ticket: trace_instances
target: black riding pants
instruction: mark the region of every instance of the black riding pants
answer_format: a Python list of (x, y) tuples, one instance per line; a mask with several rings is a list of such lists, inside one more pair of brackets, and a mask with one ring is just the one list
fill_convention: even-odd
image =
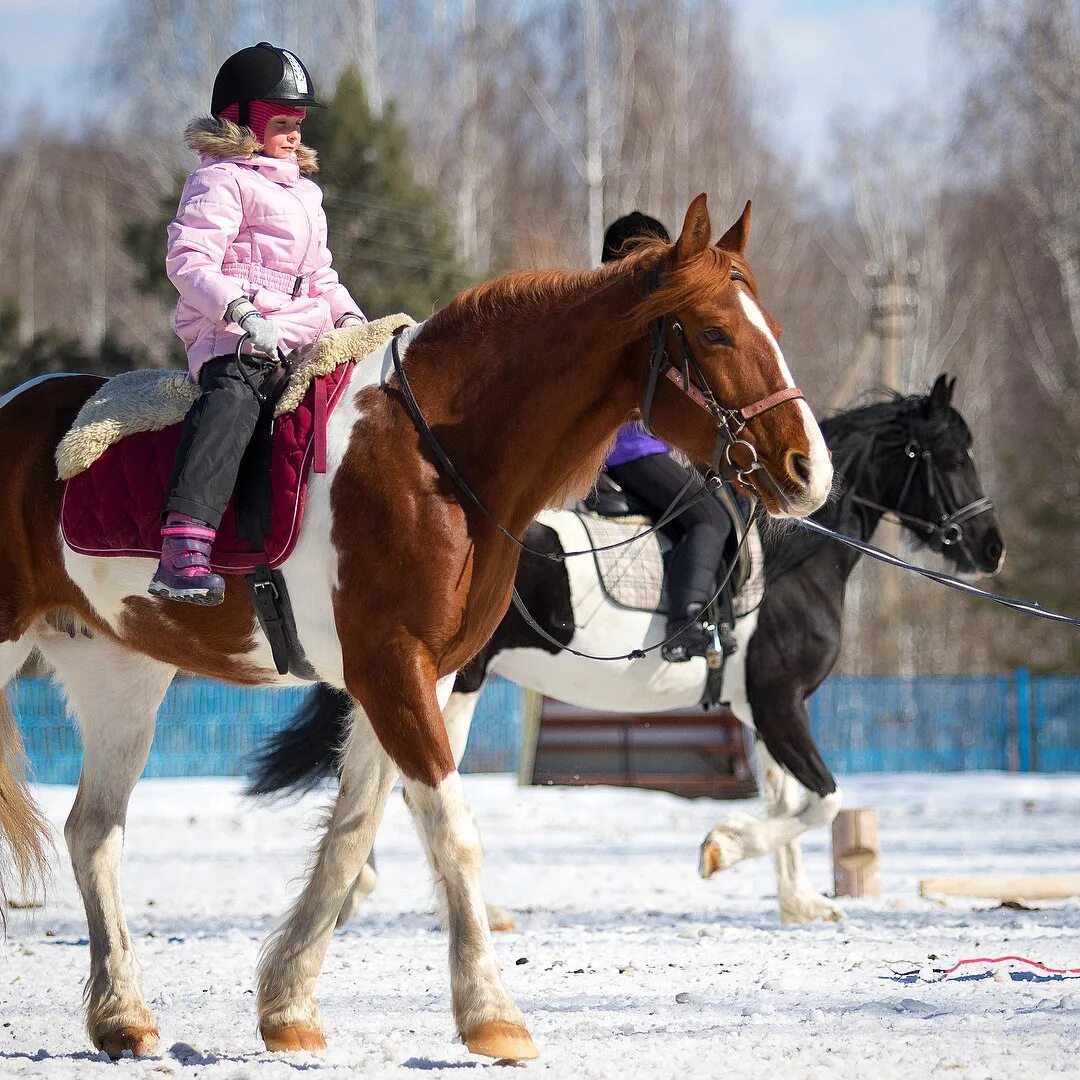
[[(710, 495), (688, 508), (664, 530), (677, 541), (685, 537), (674, 552), (669, 574), (670, 620), (684, 620), (689, 604), (706, 604), (714, 594), (731, 525), (728, 515), (718, 500)], [(693, 471), (667, 454), (653, 454), (619, 465), (609, 466), (607, 471), (622, 488), (647, 504), (656, 517), (666, 510)], [(699, 481), (688, 490), (687, 497), (698, 493), (704, 485)]]
[(178, 512), (203, 520), (216, 529), (234, 489), (242, 458), (255, 430), (261, 407), (257, 393), (275, 370), (276, 362), (260, 357), (244, 355), (214, 357), (200, 369), (199, 382), (202, 392), (185, 417), (163, 513)]

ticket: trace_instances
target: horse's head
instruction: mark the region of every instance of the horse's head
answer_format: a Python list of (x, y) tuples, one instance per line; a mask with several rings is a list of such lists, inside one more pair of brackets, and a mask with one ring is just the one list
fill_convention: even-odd
[[(804, 517), (820, 507), (831, 489), (832, 469), (827, 448), (809, 407), (795, 388), (778, 343), (779, 329), (759, 302), (755, 279), (744, 255), (750, 223), (750, 204), (715, 246), (710, 243), (711, 225), (704, 193), (691, 203), (678, 239), (661, 256), (647, 276), (648, 291), (639, 314), (652, 322), (653, 360), (661, 369), (652, 395), (646, 379), (643, 410), (647, 423), (656, 433), (686, 453), (700, 467), (739, 469), (738, 480), (756, 490), (768, 512), (778, 517)], [(656, 242), (643, 248), (642, 266), (662, 245)]]
[(905, 445), (903, 462), (896, 467), (905, 469), (895, 510), (923, 543), (949, 560), (961, 571), (997, 574), (1005, 558), (1005, 546), (992, 503), (985, 495), (971, 449), (972, 437), (966, 422), (951, 403), (955, 382), (942, 375), (937, 379), (929, 395), (916, 401)]

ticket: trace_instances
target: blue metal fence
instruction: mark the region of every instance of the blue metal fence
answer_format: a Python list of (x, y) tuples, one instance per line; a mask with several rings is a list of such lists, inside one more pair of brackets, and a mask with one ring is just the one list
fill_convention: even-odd
[[(303, 689), (240, 688), (202, 679), (178, 678), (173, 682), (159, 710), (153, 746), (143, 776), (226, 776), (246, 774), (259, 748), (269, 736), (284, 727), (307, 691)], [(76, 727), (66, 715), (62, 693), (46, 678), (22, 678), (9, 689), (35, 780), (44, 783), (76, 783), (81, 759), (81, 742)], [(478, 707), (462, 767), (463, 771), (494, 772), (515, 770), (519, 754), (525, 693), (506, 681), (492, 679), (485, 689)]]
[[(1080, 676), (1031, 676), (1023, 668), (1008, 675), (948, 676), (832, 676), (810, 700), (811, 728), (830, 767), (837, 773), (892, 771), (957, 771), (988, 769), (1053, 772), (1080, 771)], [(244, 775), (260, 745), (287, 722), (307, 691), (236, 688), (206, 680), (176, 679), (161, 708), (146, 776)], [(65, 715), (62, 697), (47, 679), (20, 679), (10, 691), (37, 781), (68, 784), (77, 780), (81, 751), (77, 730)], [(524, 692), (502, 679), (492, 679), (480, 699), (462, 771), (491, 772), (515, 770), (520, 753)]]
[(1015, 709), (1012, 676), (945, 677), (835, 676), (825, 681), (810, 700), (811, 728), (829, 766), (838, 772), (1005, 770), (1016, 758), (1010, 733)]

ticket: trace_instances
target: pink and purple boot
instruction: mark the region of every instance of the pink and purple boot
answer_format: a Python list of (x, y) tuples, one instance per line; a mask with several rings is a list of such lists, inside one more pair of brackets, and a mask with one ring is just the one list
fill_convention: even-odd
[(224, 600), (225, 582), (221, 576), (212, 572), (209, 559), (217, 531), (205, 522), (181, 513), (170, 512), (161, 531), (163, 539), (161, 560), (148, 589), (150, 594), (157, 597), (206, 606), (218, 605)]

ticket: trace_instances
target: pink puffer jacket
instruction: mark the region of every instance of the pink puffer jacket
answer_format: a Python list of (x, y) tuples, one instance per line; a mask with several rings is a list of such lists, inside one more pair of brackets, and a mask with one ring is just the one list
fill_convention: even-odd
[(309, 343), (348, 315), (365, 317), (332, 268), (320, 188), (302, 174), (315, 169), (315, 154), (301, 145), (295, 160), (272, 159), (253, 152), (260, 147), (242, 127), (210, 119), (192, 122), (187, 132), (188, 143), (203, 159), (186, 181), (176, 215), (168, 228), (167, 274), (180, 294), (173, 325), (186, 348), (191, 376), (196, 379), (202, 364), (212, 357), (233, 353), (243, 332), (237, 325), (223, 321), (226, 307), (245, 296), (279, 329), (281, 348), (287, 352)]

